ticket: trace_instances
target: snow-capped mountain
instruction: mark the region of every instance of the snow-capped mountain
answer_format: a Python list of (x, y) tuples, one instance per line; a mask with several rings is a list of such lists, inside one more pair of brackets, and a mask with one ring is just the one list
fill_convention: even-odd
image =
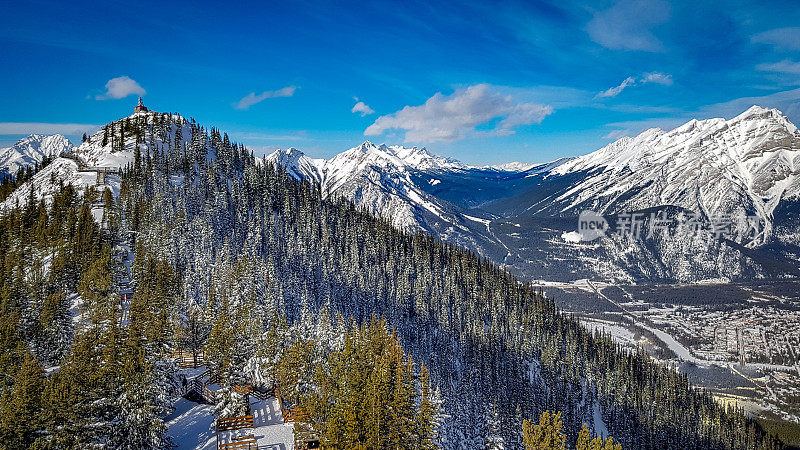
[[(485, 256), (501, 260), (507, 253), (503, 247), (491, 234), (488, 224), (493, 217), (482, 211), (475, 211), (467, 214), (465, 209), (425, 189), (436, 187), (442, 177), (463, 177), (478, 169), (455, 160), (433, 155), (424, 148), (380, 145), (367, 141), (327, 160), (313, 159), (294, 149), (276, 151), (266, 157), (267, 162), (283, 165), (289, 174), (299, 179), (310, 180), (319, 184), (324, 195), (333, 198), (345, 198), (392, 223), (395, 227), (410, 231), (423, 231), (453, 243), (471, 248)], [(497, 169), (490, 169), (491, 174), (498, 174)]]
[[(528, 184), (511, 196), (483, 204), (486, 210), (518, 223), (528, 218), (576, 217), (583, 210), (592, 210), (607, 215), (634, 212), (671, 205), (689, 211), (706, 221), (730, 220), (734, 243), (722, 244), (717, 239), (686, 234), (651, 240), (602, 239), (591, 245), (558, 242), (558, 236), (550, 235), (550, 253), (584, 262), (587, 268), (603, 275), (633, 281), (639, 279), (675, 279), (687, 281), (718, 276), (734, 278), (767, 275), (770, 268), (754, 262), (789, 258), (791, 264), (800, 268), (789, 250), (798, 244), (783, 236), (794, 236), (795, 222), (785, 218), (797, 212), (800, 189), (800, 131), (777, 110), (754, 106), (733, 119), (693, 120), (671, 131), (649, 129), (634, 137), (622, 138), (590, 154), (567, 161), (527, 177)], [(740, 244), (761, 254), (735, 247)], [(575, 220), (571, 230), (578, 228)]]
[[(134, 164), (137, 146), (142, 155), (150, 154), (156, 157), (176, 145), (187, 148), (191, 145), (192, 129), (189, 122), (181, 116), (151, 112), (139, 112), (106, 125), (77, 147), (72, 146), (63, 136), (31, 136), (19, 142), (10, 149), (15, 149), (22, 142), (29, 138), (34, 144), (19, 147), (35, 157), (46, 154), (55, 157), (52, 162), (34, 175), (32, 179), (20, 186), (0, 204), (0, 211), (26, 202), (32, 189), (34, 198), (43, 198), (48, 201), (54, 192), (59, 190), (61, 184), (70, 184), (77, 188), (79, 193), (88, 187), (99, 187), (110, 189), (114, 195), (118, 194), (121, 183), (120, 176), (110, 172), (100, 187), (98, 183), (97, 167), (113, 172)], [(119, 136), (126, 123), (137, 123), (144, 123), (151, 132), (141, 140), (129, 131), (120, 142)]]
[(325, 161), (324, 159), (313, 159), (307, 156), (302, 152), (293, 147), (285, 150), (277, 150), (267, 156), (266, 160), (274, 165), (284, 167), (290, 175), (298, 179), (302, 179), (311, 180), (317, 183), (321, 183)]
[(20, 168), (32, 167), (40, 163), (47, 157), (52, 158), (64, 153), (70, 152), (73, 147), (69, 140), (65, 137), (59, 134), (48, 136), (33, 134), (17, 141), (12, 147), (0, 149), (0, 178), (8, 176), (15, 176)]
[[(622, 138), (595, 152), (563, 163), (547, 173), (549, 185), (556, 186), (564, 180), (570, 181), (546, 196), (534, 195), (522, 210), (517, 202), (517, 213), (560, 215), (574, 215), (587, 208), (603, 213), (619, 213), (666, 205), (678, 206), (709, 217), (755, 215), (765, 227), (760, 243), (768, 241), (773, 225), (773, 212), (780, 201), (796, 199), (800, 193), (800, 131), (777, 110), (754, 106), (733, 119), (693, 120), (671, 131), (649, 129), (634, 137)], [(524, 203), (525, 195), (515, 199)], [(579, 173), (579, 180), (570, 182)]]
[(751, 222), (736, 222), (751, 226), (753, 216), (758, 222), (758, 231), (742, 244), (753, 250), (774, 242), (776, 225), (782, 228), (780, 236), (795, 236), (795, 229), (782, 218), (795, 210), (800, 191), (800, 131), (777, 110), (754, 106), (733, 119), (693, 120), (673, 130), (649, 129), (634, 137), (624, 137), (588, 155), (540, 164), (518, 164), (476, 167), (432, 155), (424, 149), (377, 145), (367, 142), (325, 161), (313, 160), (301, 154), (290, 159), (274, 152), (268, 159), (286, 165), (288, 171), (299, 178), (316, 180), (328, 195), (343, 196), (392, 221), (398, 227), (424, 230), (447, 240), (462, 243), (527, 278), (559, 277), (564, 279), (597, 276), (622, 280), (657, 279), (693, 280), (717, 276), (739, 277), (758, 276), (764, 273), (738, 250), (704, 238), (689, 238), (655, 242), (623, 242), (608, 237), (590, 245), (564, 241), (560, 235), (576, 228), (576, 216), (586, 208), (608, 215), (669, 206), (691, 211), (706, 219), (718, 217), (751, 217)]
[(453, 205), (445, 205), (438, 199), (419, 188), (412, 179), (412, 172), (467, 169), (466, 165), (454, 160), (432, 155), (423, 148), (379, 145), (366, 141), (360, 145), (339, 154), (328, 160), (310, 158), (297, 149), (278, 150), (267, 156), (267, 161), (284, 167), (289, 174), (299, 179), (310, 180), (319, 184), (324, 195), (347, 198), (390, 221), (396, 227), (412, 230), (432, 230), (432, 226), (422, 217), (429, 214), (450, 222), (454, 211)]
[[(800, 131), (777, 110), (754, 107), (732, 119), (694, 120), (671, 131), (653, 129), (616, 141), (588, 155), (539, 164), (519, 164), (478, 167), (431, 154), (425, 148), (379, 145), (367, 141), (327, 160), (310, 158), (297, 149), (279, 150), (265, 157), (266, 162), (281, 166), (293, 177), (317, 183), (328, 198), (343, 197), (408, 231), (424, 231), (446, 241), (470, 248), (526, 279), (570, 280), (595, 277), (618, 280), (695, 280), (718, 277), (743, 278), (768, 274), (763, 262), (775, 258), (800, 268), (796, 251), (800, 210)], [(141, 112), (111, 123), (73, 149), (63, 137), (33, 137), (1, 152), (10, 165), (40, 161), (40, 155), (62, 155), (11, 194), (0, 207), (19, 205), (30, 196), (47, 198), (64, 182), (80, 187), (96, 186), (99, 178), (93, 167), (116, 169), (132, 166), (138, 151), (143, 165), (147, 158), (168, 158), (176, 151), (196, 153), (198, 160), (215, 157), (208, 148), (222, 148), (223, 137), (214, 130), (208, 139), (218, 141), (211, 147), (199, 127), (180, 116), (150, 112)], [(761, 228), (747, 239), (726, 243), (707, 237), (679, 237), (649, 241), (605, 237), (590, 243), (574, 241), (578, 213), (588, 208), (609, 215), (660, 207), (694, 212), (705, 218), (717, 216), (755, 216)], [(111, 175), (102, 183), (116, 193), (120, 186), (119, 176)], [(125, 130), (147, 130), (138, 136)]]

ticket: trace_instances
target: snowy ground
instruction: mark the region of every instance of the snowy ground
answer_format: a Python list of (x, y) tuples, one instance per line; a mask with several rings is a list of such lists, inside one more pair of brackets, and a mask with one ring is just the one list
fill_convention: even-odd
[[(175, 409), (166, 421), (168, 429), (167, 434), (171, 437), (179, 450), (202, 449), (216, 449), (217, 439), (213, 425), (214, 417), (212, 413), (213, 405), (198, 404), (182, 398), (175, 405)], [(253, 435), (258, 442), (258, 450), (293, 450), (293, 423), (284, 423), (277, 398), (273, 397), (263, 401), (251, 397), (251, 410), (253, 415), (254, 427), (219, 433), (219, 443), (227, 443), (240, 436)]]
[(220, 434), (220, 443), (226, 443), (240, 436), (253, 435), (258, 442), (258, 450), (293, 450), (293, 423), (284, 423), (277, 397), (270, 397), (265, 402), (251, 397), (251, 409), (253, 416), (254, 428), (246, 428)]
[(216, 449), (216, 438), (213, 426), (214, 417), (212, 413), (213, 405), (200, 404), (181, 398), (175, 404), (175, 409), (171, 415), (167, 417), (166, 424), (168, 428), (167, 435), (171, 437), (179, 450), (206, 449), (211, 450)]

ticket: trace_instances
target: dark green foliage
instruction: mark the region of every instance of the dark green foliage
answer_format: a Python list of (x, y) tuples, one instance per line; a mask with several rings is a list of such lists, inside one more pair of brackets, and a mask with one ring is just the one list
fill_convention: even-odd
[[(363, 326), (348, 332), (342, 350), (332, 352), (326, 361), (317, 367), (316, 383), (318, 387), (311, 395), (301, 398), (299, 402), (310, 414), (308, 419), (319, 433), (326, 448), (359, 448), (427, 449), (433, 447), (433, 428), (436, 409), (431, 401), (426, 368), (422, 367), (421, 381), (417, 381), (414, 364), (409, 356), (405, 355), (396, 336), (387, 330), (385, 322), (373, 320)], [(287, 366), (286, 371), (314, 369), (305, 364)], [(291, 352), (283, 359), (293, 359)]]
[[(293, 180), (279, 168), (260, 162), (212, 128), (206, 146), (203, 129), (182, 121), (193, 129), (190, 152), (184, 153), (167, 144), (166, 153), (153, 160), (154, 172), (137, 183), (127, 182), (120, 200), (129, 216), (139, 217), (140, 239), (181, 271), (189, 298), (196, 298), (210, 314), (247, 304), (255, 291), (258, 305), (276, 305), (293, 321), (298, 320), (304, 304), (315, 310), (327, 303), (333, 312), (362, 322), (375, 314), (385, 317), (406, 350), (429, 368), (432, 382), (441, 388), (447, 418), (442, 425), (442, 445), (484, 446), (490, 405), (496, 401), (505, 446), (520, 447), (519, 433), (523, 417), (536, 417), (545, 409), (561, 411), (564, 428), (573, 444), (582, 424), (591, 420), (597, 407), (612, 436), (626, 448), (774, 448), (777, 444), (739, 411), (725, 412), (710, 396), (691, 389), (686, 377), (651, 362), (648, 354), (621, 352), (608, 337), (591, 335), (575, 320), (558, 312), (550, 299), (469, 251), (439, 242), (427, 235), (402, 233), (344, 201), (324, 200), (315, 186)], [(216, 266), (225, 261), (246, 257), (250, 268), (239, 273), (238, 284), (230, 289), (227, 307), (211, 295)], [(183, 155), (194, 155), (202, 164), (187, 165)], [(171, 176), (180, 176), (182, 183), (170, 183)], [(255, 274), (273, 274), (265, 281)], [(146, 133), (160, 134), (158, 126)]]
[[(653, 363), (647, 354), (621, 352), (608, 337), (587, 333), (575, 319), (562, 315), (542, 293), (470, 252), (422, 234), (403, 233), (345, 201), (324, 198), (318, 187), (295, 181), (282, 170), (259, 160), (215, 129), (208, 131), (179, 117), (154, 114), (116, 122), (103, 129), (116, 151), (141, 142), (149, 146), (124, 172), (119, 201), (105, 208), (117, 224), (104, 230), (94, 220), (88, 202), (100, 193), (87, 191), (83, 201), (69, 185), (56, 194), (50, 207), (31, 199), (0, 217), (0, 363), (3, 406), (34, 384), (43, 384), (41, 407), (28, 395), (19, 396), (31, 411), (42, 408), (39, 436), (9, 421), (0, 422), (0, 433), (59, 447), (163, 447), (163, 401), (169, 380), (163, 354), (174, 349), (205, 349), (211, 366), (223, 374), (223, 385), (241, 381), (244, 365), (262, 352), (281, 361), (270, 360), (272, 375), (294, 402), (308, 402), (319, 424), (338, 417), (324, 432), (330, 442), (368, 442), (376, 428), (389, 447), (405, 445), (404, 437), (427, 428), (429, 410), (417, 402), (431, 394), (412, 382), (411, 356), (442, 395), (438, 444), (446, 448), (485, 448), (488, 436), (510, 448), (522, 448), (522, 419), (558, 410), (568, 446), (575, 444), (582, 423), (591, 422), (598, 409), (610, 433), (626, 448), (776, 448), (779, 444), (739, 411), (725, 412), (709, 395), (693, 390), (684, 376)], [(374, 316), (385, 318), (384, 332), (364, 332), (326, 357), (328, 374), (341, 374), (321, 391), (314, 389), (333, 377), (314, 379), (320, 347), (303, 338), (281, 346), (280, 354), (271, 354), (269, 339), (281, 339), (274, 317), (284, 316), (295, 324), (324, 307), (332, 315), (366, 323)], [(123, 324), (115, 283), (119, 268), (111, 249), (128, 238), (135, 231), (137, 298), (130, 308), (130, 323)], [(31, 363), (18, 379), (28, 347), (41, 362), (62, 367), (42, 381)], [(83, 324), (76, 334), (68, 324), (69, 298), (78, 292), (83, 299)], [(353, 395), (346, 383), (370, 378), (378, 374), (363, 395)], [(365, 414), (363, 404), (371, 398), (392, 406), (383, 412)], [(399, 425), (383, 430), (375, 424), (377, 416)], [(371, 428), (359, 432), (358, 417)], [(44, 270), (46, 256), (52, 257), (49, 271)]]

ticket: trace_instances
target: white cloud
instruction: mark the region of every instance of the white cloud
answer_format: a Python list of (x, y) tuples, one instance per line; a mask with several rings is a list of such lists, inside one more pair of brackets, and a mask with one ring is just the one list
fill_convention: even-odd
[(760, 43), (772, 45), (779, 49), (786, 50), (800, 50), (800, 27), (787, 27), (785, 28), (781, 28), (769, 30), (755, 35), (751, 37), (751, 41), (755, 43)]
[(67, 123), (50, 123), (6, 122), (0, 122), (0, 135), (17, 135), (40, 134), (49, 135), (53, 134), (72, 135), (79, 135), (83, 133), (92, 133), (100, 129), (101, 125), (89, 124)]
[(779, 62), (773, 63), (766, 63), (757, 65), (756, 69), (760, 71), (783, 73), (796, 74), (800, 74), (800, 62), (797, 62), (788, 60), (784, 60)]
[(654, 83), (669, 86), (673, 84), (673, 81), (671, 75), (658, 72), (644, 73), (638, 80), (632, 77), (628, 77), (619, 85), (600, 92), (594, 98), (604, 98), (615, 97), (628, 87), (638, 84), (645, 84)]
[(594, 17), (587, 23), (586, 30), (592, 40), (605, 47), (612, 49), (656, 52), (665, 50), (662, 42), (652, 34), (651, 28), (667, 21), (670, 14), (670, 7), (668, 3), (662, 0), (621, 0), (608, 9), (595, 13)]
[(703, 117), (723, 117), (730, 118), (740, 114), (750, 107), (754, 105), (771, 108), (777, 108), (789, 118), (794, 124), (800, 124), (800, 88), (782, 91), (762, 96), (744, 97), (724, 102), (706, 106), (700, 109), (699, 115)]
[(619, 85), (600, 92), (596, 96), (596, 98), (614, 97), (621, 93), (625, 88), (636, 83), (635, 79), (631, 77), (628, 77)]
[(449, 96), (437, 93), (426, 101), (422, 106), (407, 106), (393, 114), (381, 116), (363, 132), (367, 136), (375, 136), (391, 129), (405, 130), (405, 142), (422, 142), (451, 141), (479, 133), (475, 128), (497, 119), (502, 119), (488, 134), (499, 135), (513, 134), (515, 127), (541, 122), (545, 117), (553, 112), (552, 107), (535, 103), (517, 102), (511, 95), (503, 95), (490, 85), (480, 84), (463, 89), (459, 89)]
[(671, 75), (658, 72), (653, 72), (649, 73), (645, 73), (640, 81), (643, 83), (654, 83), (669, 86), (673, 84), (672, 76)]
[(95, 100), (120, 99), (132, 95), (144, 96), (147, 92), (134, 80), (127, 76), (120, 76), (109, 80), (105, 86), (107, 92), (95, 96)]
[(354, 98), (357, 102), (350, 111), (354, 113), (359, 113), (363, 117), (370, 114), (373, 114), (375, 111), (363, 102), (358, 100), (358, 98)]
[(252, 106), (263, 101), (264, 100), (269, 98), (288, 97), (293, 96), (297, 88), (294, 86), (289, 86), (273, 91), (266, 91), (257, 95), (253, 91), (238, 101), (234, 106), (235, 109), (246, 110)]
[(680, 113), (670, 117), (651, 118), (637, 121), (633, 121), (610, 123), (606, 126), (613, 128), (604, 138), (615, 139), (624, 136), (633, 136), (647, 129), (657, 127), (666, 130), (672, 129), (694, 118), (699, 119), (722, 117), (728, 119), (735, 117), (754, 105), (771, 108), (777, 108), (791, 121), (796, 124), (800, 123), (800, 88), (782, 91), (762, 96), (743, 97), (724, 102), (704, 106), (695, 111)]

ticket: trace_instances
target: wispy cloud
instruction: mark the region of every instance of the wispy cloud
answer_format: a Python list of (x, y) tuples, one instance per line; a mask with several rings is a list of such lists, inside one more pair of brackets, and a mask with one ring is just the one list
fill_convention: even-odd
[(359, 113), (363, 117), (370, 114), (373, 114), (375, 111), (370, 107), (362, 101), (361, 102), (358, 98), (354, 98), (357, 102), (350, 111), (353, 113)]
[(618, 85), (596, 94), (595, 98), (604, 98), (615, 97), (628, 87), (638, 84), (645, 84), (654, 83), (668, 86), (674, 84), (671, 75), (658, 72), (644, 73), (641, 78), (637, 79), (629, 76)]
[(516, 127), (540, 122), (553, 111), (551, 106), (528, 102), (519, 102), (509, 95), (503, 95), (491, 86), (486, 84), (478, 84), (463, 89), (459, 89), (449, 96), (437, 93), (426, 101), (423, 105), (406, 107), (392, 114), (381, 116), (363, 132), (365, 136), (379, 135), (388, 130), (393, 129), (405, 130), (405, 142), (423, 142), (452, 141), (466, 137), (471, 134), (479, 134), (475, 127), (500, 119), (495, 128), (485, 133), (495, 135), (506, 135), (514, 133)]
[(800, 62), (788, 60), (784, 60), (779, 62), (773, 63), (765, 63), (757, 65), (756, 69), (760, 71), (771, 72), (794, 74), (800, 74)]
[(18, 122), (0, 122), (0, 135), (13, 135), (46, 134), (79, 135), (83, 133), (91, 133), (100, 129), (101, 125), (91, 124), (67, 123)]
[(776, 108), (783, 112), (793, 123), (800, 124), (800, 88), (776, 92), (767, 95), (746, 97), (739, 98), (724, 102), (708, 105), (701, 108), (698, 113), (701, 117), (724, 117), (728, 118), (733, 117), (743, 112), (751, 106), (758, 105), (763, 107)]
[(762, 96), (756, 96), (737, 98), (729, 101), (706, 105), (692, 111), (686, 111), (667, 117), (659, 117), (640, 120), (610, 123), (605, 126), (612, 128), (604, 137), (608, 139), (616, 139), (623, 136), (632, 136), (650, 128), (659, 128), (670, 130), (694, 118), (703, 119), (720, 117), (729, 119), (738, 115), (754, 105), (778, 109), (796, 124), (800, 123), (800, 88), (782, 91)]
[(658, 72), (653, 72), (649, 73), (645, 73), (641, 79), (641, 83), (654, 83), (669, 86), (673, 84), (672, 76), (671, 75)]
[(666, 22), (670, 15), (670, 7), (668, 3), (662, 0), (621, 0), (609, 8), (595, 13), (592, 19), (586, 24), (586, 30), (592, 40), (605, 47), (617, 50), (627, 50), (657, 52), (665, 50), (663, 44), (651, 31), (652, 27)]
[(751, 37), (751, 42), (758, 43), (768, 44), (782, 50), (800, 50), (800, 27), (787, 27), (769, 30), (755, 35)]
[(297, 88), (296, 86), (289, 86), (273, 91), (265, 91), (257, 95), (253, 91), (234, 104), (234, 108), (240, 110), (247, 110), (252, 106), (263, 101), (268, 98), (289, 97), (293, 96)]
[(616, 86), (600, 92), (596, 96), (596, 98), (601, 98), (614, 97), (621, 93), (625, 89), (629, 86), (634, 85), (636, 82), (635, 78), (629, 77), (624, 80), (620, 84)]
[(120, 99), (132, 95), (137, 95), (142, 96), (146, 94), (145, 89), (140, 86), (136, 81), (127, 76), (120, 76), (109, 80), (105, 86), (106, 92), (95, 96), (95, 100)]

